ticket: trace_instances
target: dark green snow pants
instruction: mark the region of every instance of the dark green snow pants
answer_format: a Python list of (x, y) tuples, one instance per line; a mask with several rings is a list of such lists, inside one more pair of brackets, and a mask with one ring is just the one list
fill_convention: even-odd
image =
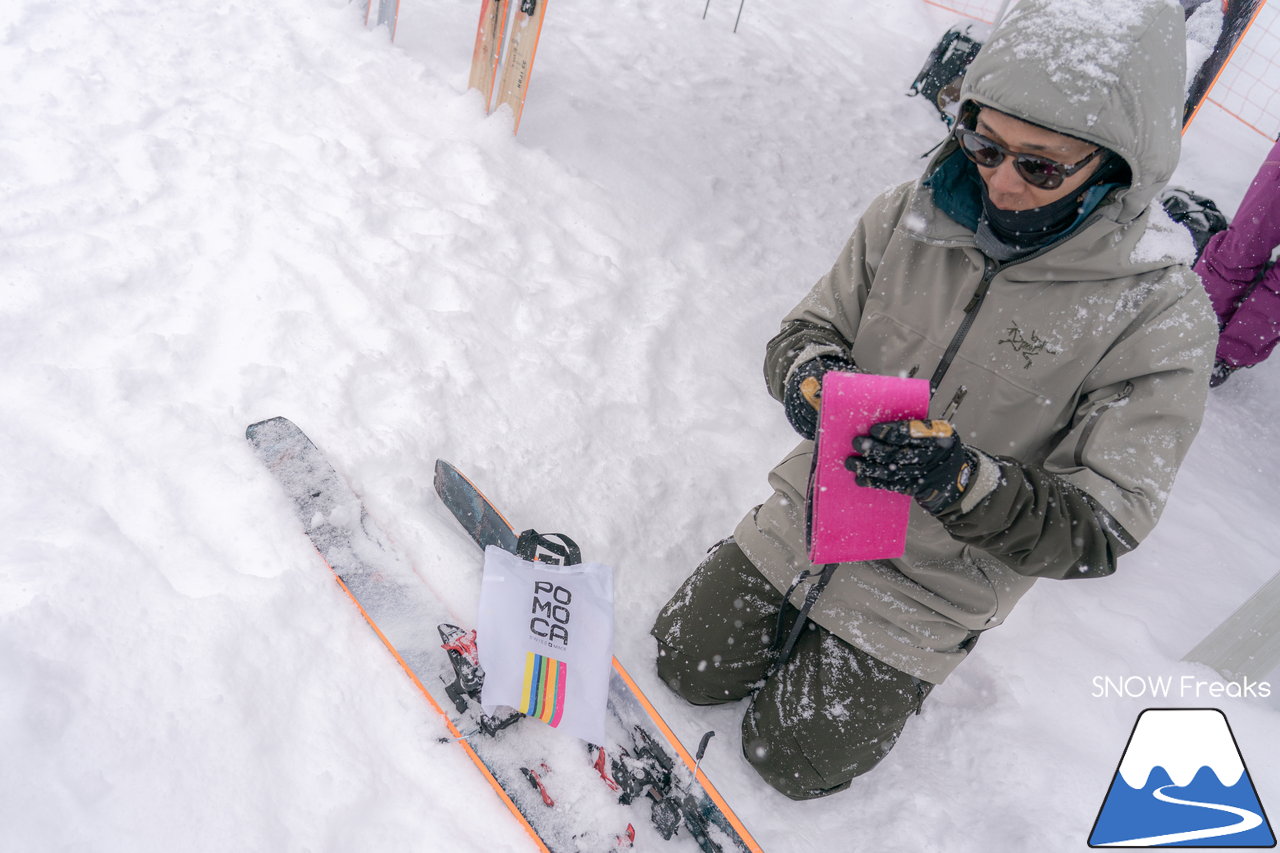
[[(672, 689), (693, 704), (720, 704), (751, 697), (742, 724), (743, 755), (770, 785), (794, 800), (811, 799), (847, 789), (853, 778), (872, 769), (892, 748), (909, 717), (917, 712), (931, 685), (876, 660), (812, 622), (802, 631), (787, 664), (772, 677), (765, 678), (776, 656), (773, 645), (783, 595), (753, 566), (733, 540), (727, 540), (713, 551), (662, 609), (651, 632), (658, 642), (657, 672)], [(782, 632), (789, 632), (799, 610), (787, 603)]]

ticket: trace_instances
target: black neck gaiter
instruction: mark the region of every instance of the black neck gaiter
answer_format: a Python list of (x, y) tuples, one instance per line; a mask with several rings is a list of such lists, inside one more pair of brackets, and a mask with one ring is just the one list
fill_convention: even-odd
[(1025, 249), (1043, 245), (1074, 222), (1079, 214), (1080, 198), (1087, 186), (1059, 200), (1040, 207), (1019, 211), (1008, 211), (996, 207), (990, 199), (985, 182), (981, 182), (983, 215), (995, 236), (1012, 248)]
[(1056, 240), (1075, 223), (1081, 214), (1080, 206), (1088, 190), (1096, 185), (1108, 183), (1129, 183), (1129, 171), (1123, 160), (1107, 152), (1103, 161), (1093, 175), (1071, 194), (1047, 205), (1023, 211), (1008, 211), (996, 207), (989, 197), (985, 181), (978, 180), (983, 210), (977, 230), (979, 248), (998, 261), (1006, 261), (1030, 254)]

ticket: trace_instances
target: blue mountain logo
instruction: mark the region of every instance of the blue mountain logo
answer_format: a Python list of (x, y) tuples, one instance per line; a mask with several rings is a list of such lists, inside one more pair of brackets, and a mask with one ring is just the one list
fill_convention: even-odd
[(1277, 842), (1224, 714), (1218, 709), (1148, 709), (1139, 716), (1090, 836), (1089, 847), (1146, 847), (1275, 848)]

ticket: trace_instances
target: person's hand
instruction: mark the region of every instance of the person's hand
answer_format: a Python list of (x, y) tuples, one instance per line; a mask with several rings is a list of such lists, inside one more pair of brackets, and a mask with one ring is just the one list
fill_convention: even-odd
[(942, 420), (902, 420), (877, 423), (870, 428), (868, 435), (854, 438), (853, 447), (861, 456), (849, 456), (845, 466), (854, 473), (858, 485), (911, 495), (928, 511), (936, 514), (962, 498), (977, 467), (976, 453), (963, 443), (949, 422)]
[(849, 372), (860, 372), (852, 361), (834, 356), (819, 356), (803, 363), (791, 372), (784, 389), (783, 402), (786, 417), (793, 428), (803, 437), (811, 440), (815, 438), (821, 401), (822, 378), (828, 371)]

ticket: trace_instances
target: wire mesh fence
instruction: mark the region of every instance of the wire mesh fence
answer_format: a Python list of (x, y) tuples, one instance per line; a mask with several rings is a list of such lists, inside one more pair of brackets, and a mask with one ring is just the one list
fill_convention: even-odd
[(1268, 138), (1275, 138), (1280, 131), (1280, 2), (1270, 0), (1259, 11), (1215, 83), (1206, 96), (1206, 101), (1220, 108), (1256, 132)]

